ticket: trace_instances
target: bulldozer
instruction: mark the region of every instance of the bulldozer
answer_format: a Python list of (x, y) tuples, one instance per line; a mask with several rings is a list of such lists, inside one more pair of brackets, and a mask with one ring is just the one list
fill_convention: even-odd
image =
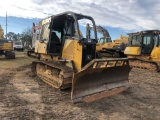
[[(38, 29), (34, 32), (37, 36), (35, 47), (35, 53), (39, 54), (39, 60), (32, 61), (32, 69), (35, 74), (42, 80), (53, 87), (60, 90), (64, 89), (71, 88), (71, 98), (73, 103), (82, 102), (91, 102), (102, 98), (111, 96), (120, 93), (130, 87), (128, 78), (131, 68), (127, 58), (115, 58), (101, 59), (97, 58), (96, 53), (97, 36), (96, 31), (95, 23), (92, 17), (72, 12), (69, 11), (46, 18), (39, 22)], [(88, 22), (94, 27), (93, 36), (83, 35), (86, 33), (85, 30), (84, 23), (88, 24)]]
[(124, 52), (124, 54), (126, 54), (129, 59), (130, 65), (133, 67), (141, 68), (143, 69), (147, 69), (152, 71), (156, 71), (159, 72), (160, 70), (160, 30), (146, 30), (142, 31), (133, 33), (129, 33), (129, 43)]
[(13, 42), (10, 40), (8, 40), (3, 37), (4, 35), (3, 29), (2, 28), (0, 24), (0, 53), (1, 57), (2, 55), (6, 55), (4, 56), (8, 59), (15, 59), (15, 53), (13, 49)]
[[(126, 57), (124, 53), (124, 51), (128, 43), (128, 37), (126, 36), (120, 35), (120, 38), (118, 38), (112, 41), (109, 33), (104, 27), (100, 26), (96, 26), (96, 31), (102, 35), (103, 35), (98, 41), (98, 42), (96, 46), (96, 50), (100, 52), (102, 57), (113, 57), (115, 58)], [(88, 24), (86, 29), (87, 29), (88, 36), (90, 34), (90, 30), (93, 30), (93, 27), (90, 27)]]
[(6, 55), (4, 56), (8, 59), (15, 59), (15, 53), (13, 49), (14, 49), (13, 46), (13, 42), (10, 40), (6, 40), (8, 39), (1, 38), (0, 41), (0, 55)]

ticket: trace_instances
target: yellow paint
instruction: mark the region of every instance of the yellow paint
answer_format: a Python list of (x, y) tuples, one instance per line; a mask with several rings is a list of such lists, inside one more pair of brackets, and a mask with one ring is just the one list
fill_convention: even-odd
[(2, 27), (1, 26), (0, 24), (0, 39), (4, 38), (3, 35), (4, 37), (4, 32)]
[(81, 46), (78, 42), (78, 40), (66, 40), (64, 46), (62, 54), (62, 59), (73, 60), (75, 69), (78, 71), (82, 70), (81, 69), (82, 59), (82, 44)]
[[(113, 48), (114, 44), (113, 42), (107, 42), (98, 47), (101, 51), (103, 48)], [(97, 49), (97, 44), (96, 46), (96, 51)]]
[(49, 60), (52, 60), (51, 56), (46, 54), (41, 54), (40, 59), (43, 60), (47, 60), (45, 59)]
[(151, 53), (151, 56), (150, 56), (152, 60), (159, 61), (160, 63), (160, 47), (157, 47), (155, 45)]
[(63, 52), (62, 57), (63, 59), (72, 60), (73, 60), (73, 53), (74, 45), (74, 41), (72, 40), (66, 40), (63, 48), (63, 50), (62, 54)]
[(141, 55), (141, 52), (140, 47), (126, 47), (124, 51), (124, 54), (129, 55), (135, 55), (136, 56)]
[[(82, 44), (81, 46), (78, 42), (78, 40), (71, 40), (67, 39), (64, 44), (62, 52), (62, 59), (69, 60), (73, 61), (74, 65), (74, 68), (78, 71), (82, 70), (81, 69), (82, 61)], [(41, 54), (41, 59), (44, 60), (52, 60), (56, 61), (58, 60), (58, 56), (54, 56), (53, 58), (49, 55), (47, 55), (47, 45), (48, 44), (44, 43), (37, 42), (35, 48), (35, 52)]]
[(13, 50), (13, 43), (9, 42), (5, 43), (3, 43), (3, 46), (0, 46), (0, 50)]
[[(103, 49), (104, 48), (108, 48), (119, 47), (121, 43), (126, 43), (124, 44), (128, 43), (128, 37), (126, 36), (120, 35), (120, 38), (118, 38), (114, 40), (112, 41), (114, 42), (106, 42), (103, 44), (101, 43), (97, 43), (96, 48), (97, 51), (99, 51)], [(103, 38), (108, 38), (106, 37), (100, 37)]]
[(35, 47), (35, 52), (37, 53), (41, 53), (46, 54), (47, 52), (47, 43), (42, 43), (38, 41), (37, 40)]

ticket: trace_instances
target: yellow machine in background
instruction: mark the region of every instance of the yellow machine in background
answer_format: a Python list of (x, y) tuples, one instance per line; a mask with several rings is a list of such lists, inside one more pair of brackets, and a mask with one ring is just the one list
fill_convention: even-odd
[(13, 42), (11, 40), (1, 39), (0, 40), (0, 55), (5, 55), (6, 58), (10, 59), (14, 59), (15, 57), (15, 53), (13, 49)]
[(4, 34), (3, 29), (0, 24), (0, 39), (1, 39), (5, 38), (3, 36)]
[(103, 54), (104, 57), (105, 55), (105, 53), (108, 57), (110, 56), (115, 58), (126, 57), (124, 54), (124, 51), (128, 43), (128, 37), (126, 36), (120, 35), (120, 38), (118, 38), (114, 40), (111, 42), (106, 42), (102, 43), (101, 40), (101, 38), (99, 42), (101, 42), (101, 45), (99, 46), (97, 46), (97, 50), (100, 50)]
[(27, 55), (30, 56), (36, 57), (39, 58), (39, 54), (38, 54), (34, 52), (35, 50), (36, 40), (40, 38), (36, 38), (39, 37), (37, 34), (40, 34), (35, 32), (38, 31), (39, 32), (39, 26), (41, 25), (37, 26), (36, 27), (35, 23), (33, 23), (32, 30), (32, 40), (31, 44), (28, 49), (27, 51)]
[[(117, 58), (118, 59), (96, 59), (96, 51), (97, 37), (95, 23), (92, 17), (74, 13), (72, 12), (64, 12), (66, 13), (59, 14), (45, 19), (40, 22), (37, 29), (35, 29), (35, 33), (37, 40), (35, 47), (35, 53), (39, 54), (41, 60), (37, 60), (32, 63), (32, 69), (37, 75), (39, 77), (45, 82), (54, 87), (58, 89), (63, 89), (67, 88), (72, 87), (71, 98), (74, 103), (82, 101), (89, 102), (106, 97), (119, 93), (125, 90), (129, 87), (128, 76), (131, 69), (128, 63), (128, 58), (121, 59)], [(81, 29), (83, 26), (80, 27), (81, 23), (84, 23), (89, 20), (91, 25), (92, 24), (94, 31), (93, 30), (94, 36), (93, 37), (86, 35), (85, 37), (85, 32)]]
[(158, 30), (145, 30), (147, 31), (143, 31), (134, 33), (129, 33), (129, 46), (127, 47), (126, 48), (124, 52), (130, 60), (130, 64), (131, 66), (140, 68), (152, 70), (156, 71), (160, 71), (160, 31)]
[[(98, 43), (100, 45), (97, 45), (96, 50), (99, 50), (97, 51), (107, 48), (121, 48), (119, 47), (123, 44), (121, 43), (127, 44), (128, 42), (128, 37), (126, 36), (120, 35), (120, 38), (118, 38), (112, 41), (111, 39), (109, 40), (108, 41), (108, 37), (101, 37)], [(125, 48), (121, 49), (124, 50), (124, 49)]]
[(15, 53), (13, 49), (13, 41), (5, 39), (4, 40), (4, 35), (3, 30), (0, 24), (0, 55), (5, 55), (6, 58), (10, 59), (14, 59), (15, 57)]
[[(124, 55), (124, 51), (128, 43), (128, 37), (126, 36), (120, 35), (120, 38), (118, 38), (112, 41), (109, 33), (106, 29), (100, 26), (96, 26), (96, 31), (101, 34), (102, 34), (102, 38), (101, 36), (96, 46), (96, 50), (100, 52), (101, 53), (103, 57), (115, 57), (113, 58), (127, 57)], [(88, 35), (90, 35), (91, 30), (93, 30), (93, 28), (88, 25), (86, 26), (88, 27), (86, 27)]]

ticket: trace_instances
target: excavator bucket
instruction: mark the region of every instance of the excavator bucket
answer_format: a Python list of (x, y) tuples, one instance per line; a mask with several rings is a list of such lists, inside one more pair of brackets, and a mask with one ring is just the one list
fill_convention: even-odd
[(128, 78), (131, 68), (129, 65), (128, 59), (126, 58), (115, 58), (113, 59), (95, 59), (93, 60), (85, 66), (84, 66), (82, 70), (74, 75), (72, 82), (72, 89), (71, 96), (73, 103), (81, 102), (82, 101), (87, 102), (91, 102), (102, 98), (111, 96), (119, 93), (129, 88), (129, 83)]

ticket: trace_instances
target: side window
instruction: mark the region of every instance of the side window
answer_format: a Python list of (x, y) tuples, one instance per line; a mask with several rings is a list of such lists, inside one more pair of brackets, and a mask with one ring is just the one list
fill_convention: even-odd
[(129, 36), (129, 40), (130, 44), (134, 46), (135, 45), (140, 45), (141, 39), (140, 41), (140, 36), (138, 35), (132, 35), (134, 36)]
[(136, 45), (136, 36), (133, 36), (132, 39), (132, 45)]
[(158, 44), (158, 35), (154, 35), (156, 36), (153, 36), (154, 42), (154, 46), (157, 46)]
[(132, 37), (133, 36), (129, 35), (129, 44), (132, 45)]
[(138, 34), (137, 39), (137, 44), (140, 44), (141, 40), (140, 41), (140, 36)]
[(105, 38), (100, 38), (99, 42), (103, 44), (105, 43)]
[(60, 39), (61, 39), (61, 32), (53, 30), (51, 31), (54, 32), (55, 32), (57, 37)]
[(107, 38), (107, 42), (112, 42), (111, 38)]
[(39, 40), (40, 38), (40, 30), (38, 30), (40, 29), (36, 30), (36, 39)]
[(47, 23), (42, 26), (41, 35), (41, 39), (44, 39), (48, 41), (49, 39), (49, 34), (48, 34), (50, 30), (49, 27), (49, 23)]
[(144, 36), (143, 39), (143, 44), (146, 45), (151, 45), (151, 36)]

